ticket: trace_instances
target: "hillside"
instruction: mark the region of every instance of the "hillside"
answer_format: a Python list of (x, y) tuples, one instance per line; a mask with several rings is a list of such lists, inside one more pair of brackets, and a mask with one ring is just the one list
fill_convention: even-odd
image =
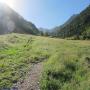
[(55, 27), (56, 28), (51, 29), (52, 31), (56, 31), (63, 28), (72, 22), (78, 15), (79, 14), (74, 14), (76, 15), (73, 15), (70, 17), (68, 21), (66, 21), (63, 25)]
[(63, 38), (72, 37), (78, 39), (90, 39), (90, 6), (89, 6), (79, 14), (75, 15), (74, 17), (72, 16), (65, 24), (54, 29), (54, 32), (52, 33), (54, 36)]
[[(80, 40), (82, 41), (75, 40), (77, 41), (71, 40), (58, 39), (45, 37), (36, 36), (21, 34), (9, 34), (5, 35), (1, 35), (0, 38), (0, 90), (6, 89), (10, 89), (12, 86), (16, 87), (18, 81), (21, 80), (21, 84), (23, 84), (23, 81), (27, 75), (28, 72), (32, 72), (26, 80), (28, 79), (32, 80), (30, 77), (35, 77), (33, 80), (35, 81), (36, 79), (37, 73), (38, 70), (40, 70), (39, 66), (40, 67), (42, 68), (42, 76), (40, 80), (39, 79), (40, 83), (36, 82), (40, 85), (40, 89), (43, 90), (89, 90), (90, 88), (90, 41), (84, 40), (86, 41)], [(28, 84), (25, 84), (27, 89), (22, 88), (25, 90), (31, 90), (28, 82), (24, 81)], [(42, 62), (43, 62), (43, 66), (42, 67), (37, 63)], [(31, 89), (34, 90), (38, 90), (36, 89)], [(32, 66), (35, 65), (37, 66)]]
[(35, 25), (32, 23), (27, 21), (21, 16), (9, 7), (5, 4), (1, 4), (0, 2), (0, 34), (5, 34), (14, 32), (17, 33), (21, 33), (34, 34), (38, 34), (39, 32)]

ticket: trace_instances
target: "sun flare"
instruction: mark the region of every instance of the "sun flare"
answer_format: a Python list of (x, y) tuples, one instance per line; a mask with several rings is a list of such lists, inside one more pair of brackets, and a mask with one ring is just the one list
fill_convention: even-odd
[(10, 6), (10, 7), (14, 7), (14, 0), (0, 0), (0, 3), (4, 3)]

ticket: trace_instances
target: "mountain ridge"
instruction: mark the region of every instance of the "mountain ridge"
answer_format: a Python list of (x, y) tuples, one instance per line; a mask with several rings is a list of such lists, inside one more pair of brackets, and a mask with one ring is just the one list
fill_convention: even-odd
[(90, 4), (88, 7), (79, 14), (75, 15), (75, 16), (70, 22), (70, 20), (72, 17), (64, 24), (55, 28), (52, 33), (53, 36), (62, 38), (73, 37), (73, 36), (78, 39), (81, 37), (83, 39), (89, 39), (90, 37)]
[(39, 31), (35, 25), (31, 22), (27, 21), (20, 15), (8, 6), (9, 5), (4, 4), (0, 4), (0, 13), (1, 11), (0, 16), (0, 25), (1, 31), (0, 29), (0, 34), (5, 34), (14, 32), (17, 33), (22, 33), (25, 34), (23, 33), (30, 34), (35, 34), (35, 35), (39, 33)]

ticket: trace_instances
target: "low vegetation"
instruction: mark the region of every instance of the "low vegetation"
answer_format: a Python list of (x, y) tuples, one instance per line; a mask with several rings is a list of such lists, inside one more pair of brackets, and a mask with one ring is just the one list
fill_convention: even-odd
[(42, 77), (40, 81), (41, 90), (90, 90), (90, 49), (90, 41), (83, 41), (75, 40), (77, 41), (71, 40), (67, 40), (51, 38), (36, 36), (29, 35), (15, 34), (10, 34), (6, 35), (0, 36), (0, 89), (4, 88), (8, 88), (12, 86), (14, 84), (20, 79), (24, 79), (25, 76), (28, 71), (29, 70), (32, 63), (36, 63), (46, 59), (46, 61), (44, 61), (44, 66), (42, 74)]
[(55, 48), (55, 50), (52, 55), (49, 59), (44, 65), (45, 68), (44, 69), (41, 81), (41, 90), (90, 90), (90, 71), (89, 73), (90, 69), (90, 42), (88, 41), (77, 41), (67, 40), (69, 41), (63, 40), (56, 40), (54, 41), (53, 39), (52, 44), (53, 48)]
[(37, 44), (36, 45), (37, 41), (37, 38), (36, 40), (34, 36), (24, 35), (20, 35), (12, 34), (10, 35), (0, 36), (0, 89), (5, 88), (10, 88), (13, 84), (18, 83), (16, 82), (20, 79), (24, 79), (24, 77), (30, 68), (30, 67), (32, 63), (36, 63), (42, 60), (43, 60), (48, 57), (47, 55), (42, 52), (42, 54), (40, 51)]

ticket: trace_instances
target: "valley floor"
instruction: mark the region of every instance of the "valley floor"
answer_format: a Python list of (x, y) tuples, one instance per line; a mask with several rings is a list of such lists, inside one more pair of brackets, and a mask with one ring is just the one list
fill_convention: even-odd
[(6, 34), (8, 35), (4, 35), (0, 36), (0, 90), (7, 89), (5, 88), (11, 89), (9, 88), (14, 88), (15, 84), (19, 89), (20, 90), (64, 90), (90, 90), (90, 41), (78, 40), (67, 40), (59, 39), (44, 37), (28, 35), (18, 34)]

